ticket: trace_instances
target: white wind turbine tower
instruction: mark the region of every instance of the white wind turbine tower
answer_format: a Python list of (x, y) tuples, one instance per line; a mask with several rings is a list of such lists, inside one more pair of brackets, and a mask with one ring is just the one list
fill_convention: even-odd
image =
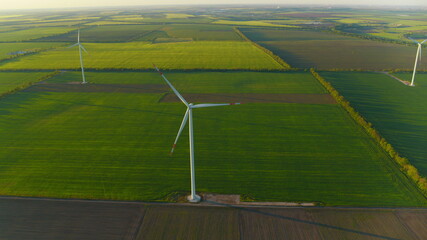
[(180, 127), (176, 138), (170, 153), (172, 154), (176, 146), (178, 140), (182, 131), (186, 124), (189, 118), (189, 134), (190, 156), (190, 161), (191, 183), (191, 195), (187, 197), (190, 202), (198, 202), (202, 199), (196, 193), (195, 181), (194, 158), (194, 147), (193, 124), (193, 117), (192, 113), (193, 109), (197, 108), (214, 107), (218, 106), (235, 105), (241, 103), (235, 103), (213, 104), (198, 104), (188, 103), (179, 93), (167, 79), (161, 71), (154, 65), (155, 69), (156, 69), (176, 95), (187, 107), (187, 109)]
[(415, 63), (413, 73), (412, 80), (410, 86), (414, 86), (414, 82), (415, 78), (416, 70), (418, 63), (418, 59), (422, 60), (421, 59), (422, 51), (422, 44), (427, 41), (427, 39), (421, 42), (421, 43), (411, 38), (408, 39), (410, 39), (418, 45), (417, 52), (415, 60)]
[(84, 67), (82, 55), (82, 50), (83, 50), (87, 53), (88, 53), (87, 51), (80, 42), (80, 28), (78, 31), (78, 36), (77, 41), (78, 39), (77, 43), (74, 44), (68, 47), (69, 48), (76, 46), (78, 46), (79, 50), (80, 63), (81, 67), (82, 75), (82, 80), (83, 78), (82, 84), (86, 84), (87, 83), (85, 77), (84, 71)]

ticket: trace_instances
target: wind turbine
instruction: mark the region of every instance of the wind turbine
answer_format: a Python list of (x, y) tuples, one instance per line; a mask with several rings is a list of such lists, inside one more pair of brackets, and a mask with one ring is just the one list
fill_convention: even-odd
[(241, 104), (239, 103), (235, 103), (213, 104), (198, 104), (188, 103), (173, 86), (167, 79), (161, 71), (154, 65), (154, 67), (156, 70), (163, 78), (179, 99), (186, 105), (187, 109), (182, 122), (175, 140), (171, 150), (171, 154), (173, 153), (177, 142), (182, 132), (182, 131), (186, 124), (189, 118), (189, 134), (190, 156), (190, 161), (191, 183), (191, 195), (186, 198), (191, 202), (198, 202), (202, 199), (196, 193), (195, 181), (194, 158), (194, 147), (193, 124), (193, 109), (200, 108), (211, 107), (231, 105)]
[(88, 53), (87, 51), (80, 42), (80, 30), (79, 28), (78, 33), (77, 43), (74, 44), (68, 47), (69, 48), (73, 47), (78, 46), (79, 50), (80, 64), (81, 64), (82, 78), (83, 79), (82, 84), (86, 84), (87, 83), (85, 77), (84, 71), (84, 67), (82, 55), (82, 50), (83, 50), (87, 53)]
[(414, 82), (415, 78), (416, 70), (418, 63), (418, 57), (421, 61), (422, 49), (422, 44), (427, 41), (427, 39), (421, 42), (421, 43), (411, 38), (408, 39), (410, 39), (418, 45), (416, 57), (415, 59), (415, 63), (413, 73), (412, 80), (410, 86), (414, 86)]

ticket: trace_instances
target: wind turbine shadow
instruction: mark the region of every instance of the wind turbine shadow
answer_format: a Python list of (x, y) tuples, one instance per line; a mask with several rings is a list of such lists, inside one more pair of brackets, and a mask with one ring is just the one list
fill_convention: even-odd
[(301, 219), (298, 218), (285, 216), (281, 215), (260, 210), (258, 210), (259, 208), (242, 207), (242, 206), (221, 203), (213, 201), (205, 200), (204, 202), (214, 205), (231, 208), (244, 212), (252, 213), (269, 217), (305, 224), (312, 225), (318, 227), (328, 228), (334, 230), (357, 234), (362, 236), (371, 237), (379, 239), (394, 240), (399, 240), (401, 239), (390, 237), (384, 236), (367, 232), (357, 230), (333, 225), (329, 224), (326, 224), (314, 221)]

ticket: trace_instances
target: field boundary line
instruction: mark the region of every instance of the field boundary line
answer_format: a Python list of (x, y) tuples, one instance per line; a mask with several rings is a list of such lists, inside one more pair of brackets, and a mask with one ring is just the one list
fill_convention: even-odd
[[(11, 55), (8, 57), (0, 60), (0, 66), (6, 64), (19, 58), (22, 57), (33, 55), (43, 52), (49, 51), (55, 49), (62, 46), (66, 46), (66, 43), (63, 44), (55, 47), (44, 48), (46, 49), (41, 49), (20, 54)], [(19, 42), (10, 42), (13, 43), (21, 43)], [(4, 43), (5, 42), (0, 42), (0, 43)], [(49, 70), (45, 70), (43, 71), (47, 71)], [(57, 70), (52, 70), (55, 71)]]
[(260, 45), (250, 39), (239, 30), (238, 27), (233, 27), (234, 31), (241, 37), (248, 42), (268, 55), (280, 65), (284, 68), (286, 69), (290, 69), (292, 67), (287, 63), (283, 60), (283, 59), (276, 55), (271, 51)]
[(336, 29), (336, 27), (331, 28), (333, 29), (325, 30), (325, 32), (327, 32), (339, 35), (344, 36), (356, 38), (364, 40), (380, 42), (385, 43), (389, 43), (403, 45), (407, 45), (412, 43), (408, 41), (394, 39), (377, 36), (370, 35), (366, 34), (362, 34), (347, 32), (343, 31), (339, 29)]
[[(250, 69), (246, 68), (232, 69), (225, 69), (215, 68), (211, 69), (203, 68), (188, 69), (166, 68), (162, 68), (162, 70), (167, 71), (184, 73), (205, 72), (259, 72), (272, 73), (295, 72), (308, 72), (309, 69), (299, 69), (295, 68), (289, 69)], [(155, 72), (154, 68), (85, 68), (85, 72), (118, 72), (116, 73), (125, 72)], [(33, 68), (23, 69), (15, 69), (9, 68), (11, 69), (0, 69), (0, 72), (29, 72), (52, 71), (80, 71), (80, 68), (72, 68), (56, 69), (52, 68), (48, 69)], [(0, 66), (2, 61), (0, 60)]]
[(348, 101), (328, 82), (322, 77), (311, 67), (310, 71), (315, 78), (325, 87), (336, 100), (338, 104), (342, 106), (355, 122), (361, 126), (365, 131), (389, 156), (398, 166), (400, 171), (412, 182), (415, 184), (416, 188), (421, 194), (426, 201), (427, 197), (427, 178), (421, 176), (418, 171), (416, 167), (411, 164), (407, 158), (401, 157), (391, 144), (387, 142), (385, 138), (381, 136), (379, 132), (373, 127), (372, 123), (369, 122), (359, 113), (351, 106), (349, 101)]
[(253, 208), (274, 208), (297, 209), (305, 208), (314, 209), (326, 209), (361, 210), (373, 210), (371, 211), (380, 210), (407, 210), (420, 211), (427, 210), (427, 207), (375, 207), (341, 206), (286, 206), (250, 205), (226, 204), (216, 203), (212, 202), (211, 204), (205, 202), (197, 203), (166, 202), (158, 202), (123, 200), (114, 200), (92, 199), (64, 198), (35, 197), (23, 196), (14, 196), (0, 195), (0, 200), (18, 200), (41, 201), (64, 202), (96, 203), (119, 204), (144, 205), (153, 205), (178, 206), (201, 207), (228, 207), (232, 206), (236, 207)]
[(16, 87), (16, 88), (0, 94), (0, 100), (6, 96), (17, 92), (25, 89), (29, 87), (42, 81), (44, 81), (49, 79), (61, 73), (63, 73), (59, 71), (56, 71), (45, 75), (34, 81), (28, 82)]

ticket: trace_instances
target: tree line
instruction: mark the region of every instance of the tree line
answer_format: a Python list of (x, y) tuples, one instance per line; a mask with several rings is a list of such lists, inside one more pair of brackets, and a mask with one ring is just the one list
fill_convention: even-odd
[(412, 180), (413, 180), (424, 195), (427, 195), (427, 178), (421, 176), (416, 168), (410, 163), (408, 159), (403, 157), (399, 155), (392, 145), (387, 142), (372, 125), (372, 124), (363, 118), (350, 104), (335, 88), (315, 71), (315, 69), (311, 68), (310, 71), (315, 78), (322, 84), (336, 101), (348, 112), (352, 119), (365, 129), (365, 130), (394, 161), (399, 165), (401, 170)]
[(283, 60), (283, 59), (276, 55), (271, 51), (254, 42), (251, 40), (238, 29), (238, 27), (233, 27), (233, 28), (238, 35), (243, 39), (249, 42), (253, 45), (267, 54), (271, 57), (282, 66), (287, 69), (291, 68), (291, 66)]

